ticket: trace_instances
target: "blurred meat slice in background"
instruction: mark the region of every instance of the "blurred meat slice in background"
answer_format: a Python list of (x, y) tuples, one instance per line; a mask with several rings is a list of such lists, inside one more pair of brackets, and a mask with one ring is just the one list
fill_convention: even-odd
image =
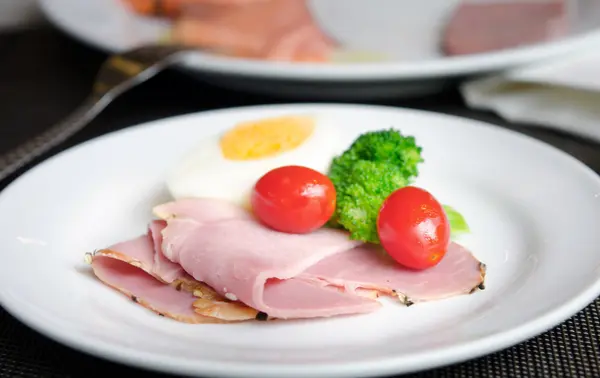
[(169, 38), (171, 42), (218, 51), (225, 54), (242, 58), (264, 59), (284, 61), (300, 61), (327, 62), (334, 48), (334, 42), (319, 28), (307, 6), (306, 0), (164, 0), (160, 1), (140, 0), (125, 0), (132, 9), (141, 14), (172, 18), (173, 24)]
[(256, 3), (265, 2), (271, 0), (122, 0), (124, 4), (137, 13), (147, 16), (152, 16), (173, 18), (185, 15), (187, 9), (196, 6), (203, 6), (207, 7), (214, 6), (235, 6), (248, 5)]
[(569, 31), (568, 4), (569, 0), (515, 0), (509, 1), (481, 0), (477, 1), (466, 1), (458, 7), (452, 15), (449, 21), (442, 39), (442, 49), (446, 55), (460, 55), (482, 53), (535, 44), (557, 39), (566, 35)]

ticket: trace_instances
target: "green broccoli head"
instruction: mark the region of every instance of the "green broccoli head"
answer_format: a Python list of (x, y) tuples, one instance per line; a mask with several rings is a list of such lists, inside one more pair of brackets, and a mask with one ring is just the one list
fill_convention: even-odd
[(422, 148), (416, 144), (416, 139), (412, 136), (403, 136), (399, 131), (392, 129), (387, 130), (373, 131), (365, 133), (358, 137), (344, 154), (339, 158), (342, 160), (362, 160), (382, 162), (387, 162), (397, 166), (402, 172), (405, 177), (409, 181), (418, 176), (418, 164), (423, 162), (422, 154)]
[(417, 146), (414, 137), (406, 137), (396, 130), (383, 130), (362, 134), (344, 153), (333, 160), (330, 167), (329, 176), (337, 190), (337, 203), (336, 210), (328, 225), (335, 227), (341, 227), (349, 231), (352, 239), (379, 244), (379, 240), (377, 232), (377, 219), (380, 208), (386, 198), (394, 191), (399, 188), (410, 184), (413, 178), (418, 177), (418, 164), (423, 161), (421, 154), (422, 148)]
[(379, 244), (377, 229), (377, 219), (380, 208), (384, 200), (395, 190), (408, 184), (402, 170), (390, 163), (364, 160), (359, 160), (350, 166), (345, 177), (334, 181), (337, 191), (336, 223), (350, 232), (350, 237), (355, 240), (359, 240)]

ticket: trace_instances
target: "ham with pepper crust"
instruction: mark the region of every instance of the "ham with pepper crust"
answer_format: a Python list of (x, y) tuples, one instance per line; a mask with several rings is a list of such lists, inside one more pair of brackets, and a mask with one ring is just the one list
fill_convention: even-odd
[[(400, 266), (378, 248), (350, 240), (344, 231), (329, 229), (321, 229), (310, 234), (294, 235), (277, 232), (265, 227), (244, 210), (224, 201), (208, 199), (184, 199), (157, 206), (153, 213), (162, 220), (152, 222), (146, 235), (113, 246), (94, 254), (92, 263), (95, 273), (103, 282), (135, 298), (139, 303), (171, 318), (194, 323), (214, 321), (235, 321), (269, 317), (282, 319), (323, 317), (371, 312), (380, 308), (376, 293), (397, 297), (406, 304), (470, 293), (483, 286), (485, 267), (466, 249), (455, 243), (451, 243), (447, 254), (437, 266), (423, 271), (413, 271)], [(118, 260), (121, 265), (107, 260)]]
[(146, 234), (111, 246), (88, 255), (94, 273), (102, 282), (129, 297), (133, 301), (163, 316), (187, 323), (209, 323), (242, 321), (260, 317), (257, 311), (237, 302), (231, 301), (219, 295), (208, 286), (193, 279), (179, 266), (166, 259), (160, 248), (162, 237), (161, 232), (167, 224), (163, 221), (153, 221), (149, 226)]

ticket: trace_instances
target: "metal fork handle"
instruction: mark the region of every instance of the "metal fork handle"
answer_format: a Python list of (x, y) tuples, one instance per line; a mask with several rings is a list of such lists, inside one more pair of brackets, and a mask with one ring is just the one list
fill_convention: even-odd
[[(114, 82), (102, 82), (99, 77), (95, 84), (94, 91), (82, 104), (61, 121), (40, 134), (6, 153), (0, 157), (0, 182), (46, 153), (80, 131), (117, 97), (128, 89), (145, 81), (171, 65), (178, 62), (183, 55), (172, 51), (160, 51), (161, 47), (156, 47), (154, 52), (158, 51), (157, 55), (144, 63), (150, 63), (144, 70), (126, 75), (117, 75), (122, 77)], [(145, 49), (152, 52), (153, 46)], [(122, 57), (118, 55), (108, 60), (118, 58)], [(134, 53), (145, 52), (141, 49)]]
[(0, 157), (0, 183), (8, 177), (38, 157), (44, 154), (65, 141), (72, 136), (81, 130), (105, 108), (111, 101), (108, 96), (104, 96), (98, 100), (92, 97), (88, 98), (76, 109), (65, 118), (57, 124), (24, 143), (11, 150), (7, 153)]

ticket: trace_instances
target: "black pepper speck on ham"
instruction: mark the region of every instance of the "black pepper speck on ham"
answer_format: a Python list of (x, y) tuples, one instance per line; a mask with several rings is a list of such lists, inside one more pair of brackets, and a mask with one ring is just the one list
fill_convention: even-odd
[(380, 309), (379, 295), (398, 297), (407, 305), (419, 302), (472, 293), (484, 283), (485, 267), (466, 249), (455, 243), (451, 244), (445, 256), (437, 266), (423, 271), (413, 271), (402, 267), (381, 250), (350, 239), (344, 231), (324, 228), (309, 234), (295, 235), (277, 232), (264, 226), (245, 210), (225, 201), (209, 199), (183, 199), (161, 205), (153, 209), (158, 219), (149, 225), (147, 234), (111, 246), (95, 253), (91, 260), (94, 272), (101, 281), (130, 297), (135, 297), (137, 303), (165, 316), (188, 323), (225, 322), (248, 320), (310, 318), (369, 313)]

